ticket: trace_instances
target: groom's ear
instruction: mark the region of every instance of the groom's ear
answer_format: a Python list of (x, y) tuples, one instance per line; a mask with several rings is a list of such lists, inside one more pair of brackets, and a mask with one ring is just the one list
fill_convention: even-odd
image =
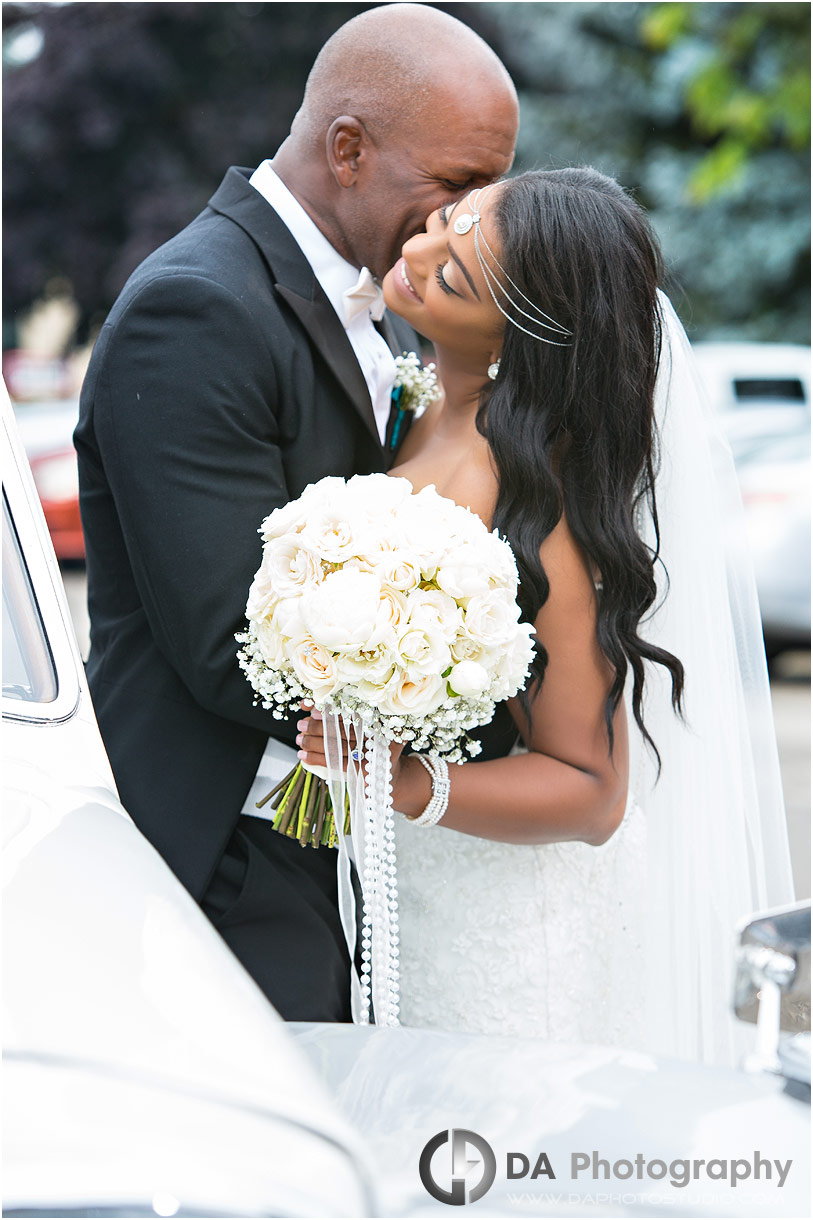
[(353, 187), (372, 147), (370, 139), (362, 122), (357, 118), (345, 115), (334, 119), (326, 134), (326, 154), (329, 167), (338, 184), (344, 188)]

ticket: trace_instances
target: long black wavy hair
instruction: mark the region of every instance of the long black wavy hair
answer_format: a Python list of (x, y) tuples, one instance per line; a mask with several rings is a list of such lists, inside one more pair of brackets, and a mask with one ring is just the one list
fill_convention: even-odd
[[(493, 524), (511, 543), (518, 563), (522, 617), (532, 623), (549, 594), (549, 582), (540, 559), (540, 546), (562, 517), (601, 577), (597, 640), (615, 673), (604, 711), (611, 753), (614, 741), (613, 716), (623, 696), (628, 669), (633, 673), (632, 706), (637, 725), (660, 761), (657, 749), (644, 724), (642, 708), (646, 660), (669, 670), (673, 708), (680, 714), (684, 672), (680, 660), (638, 635), (639, 623), (656, 599), (655, 567), (659, 554), (646, 546), (635, 527), (637, 514), (648, 510), (659, 538), (655, 486), (657, 439), (653, 400), (661, 346), (661, 327), (657, 293), (662, 267), (658, 245), (644, 213), (616, 181), (588, 168), (529, 172), (505, 182), (499, 192), (495, 216), (501, 242), (500, 263), (522, 293), (573, 335), (566, 347), (540, 342), (506, 322), (498, 376), (484, 392), (477, 418), (478, 429), (487, 439), (496, 462), (500, 485)], [(529, 694), (543, 679), (548, 656), (540, 641), (524, 701), (527, 712)], [(523, 326), (537, 329), (498, 294), (501, 306)], [(538, 331), (555, 341), (564, 337), (551, 331)], [(510, 297), (530, 310), (508, 284)]]

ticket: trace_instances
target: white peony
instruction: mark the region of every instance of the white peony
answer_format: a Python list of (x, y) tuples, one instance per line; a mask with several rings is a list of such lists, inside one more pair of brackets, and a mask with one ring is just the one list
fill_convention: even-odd
[(336, 658), (336, 673), (344, 684), (356, 684), (362, 681), (382, 686), (386, 684), (393, 675), (396, 665), (396, 658), (388, 647), (381, 647), (374, 650), (339, 654)]
[(436, 581), (440, 589), (456, 599), (467, 599), (487, 592), (489, 588), (489, 576), (477, 547), (471, 543), (464, 542), (448, 551), (437, 572)]
[(332, 651), (353, 652), (364, 647), (371, 638), (378, 616), (381, 586), (376, 576), (356, 569), (342, 569), (328, 575), (320, 585), (309, 589), (303, 601), (302, 612), (306, 629), (315, 640)]
[(410, 625), (429, 634), (439, 634), (444, 641), (450, 644), (454, 641), (462, 627), (463, 621), (463, 613), (453, 598), (439, 590), (429, 589), (417, 589), (409, 595), (407, 601)]

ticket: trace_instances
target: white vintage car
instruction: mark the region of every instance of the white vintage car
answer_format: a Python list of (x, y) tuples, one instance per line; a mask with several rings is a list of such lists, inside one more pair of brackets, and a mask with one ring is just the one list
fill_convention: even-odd
[(450, 1206), (470, 1203), (490, 1215), (799, 1216), (808, 1213), (809, 1058), (798, 1034), (775, 1056), (780, 1009), (797, 1004), (809, 980), (809, 910), (780, 913), (744, 931), (739, 1008), (752, 1017), (755, 985), (770, 998), (752, 1071), (712, 1070), (612, 1049), (416, 1030), (284, 1024), (120, 805), (97, 728), (55, 560), (28, 467), (6, 403), (2, 431), (3, 508), (4, 934), (4, 1215), (11, 1217), (94, 1216), (415, 1216), (447, 1214)]

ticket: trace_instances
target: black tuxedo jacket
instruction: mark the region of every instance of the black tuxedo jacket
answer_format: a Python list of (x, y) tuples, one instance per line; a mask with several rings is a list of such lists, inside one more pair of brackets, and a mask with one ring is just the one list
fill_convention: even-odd
[[(387, 466), (364, 378), (339, 319), (290, 233), (267, 202), (248, 184), (249, 170), (232, 168), (207, 207), (188, 227), (145, 260), (125, 286), (98, 339), (84, 384), (75, 442), (79, 457), (81, 510), (86, 537), (91, 646), (87, 672), (100, 726), (124, 806), (194, 896), (202, 896), (236, 823), (269, 734), (292, 742), (296, 730), (252, 703), (253, 694), (237, 665), (234, 633), (242, 628), (247, 591), (261, 558), (260, 521), (322, 476), (383, 471)], [(399, 319), (386, 316), (382, 328), (394, 352), (417, 347), (414, 333)]]

